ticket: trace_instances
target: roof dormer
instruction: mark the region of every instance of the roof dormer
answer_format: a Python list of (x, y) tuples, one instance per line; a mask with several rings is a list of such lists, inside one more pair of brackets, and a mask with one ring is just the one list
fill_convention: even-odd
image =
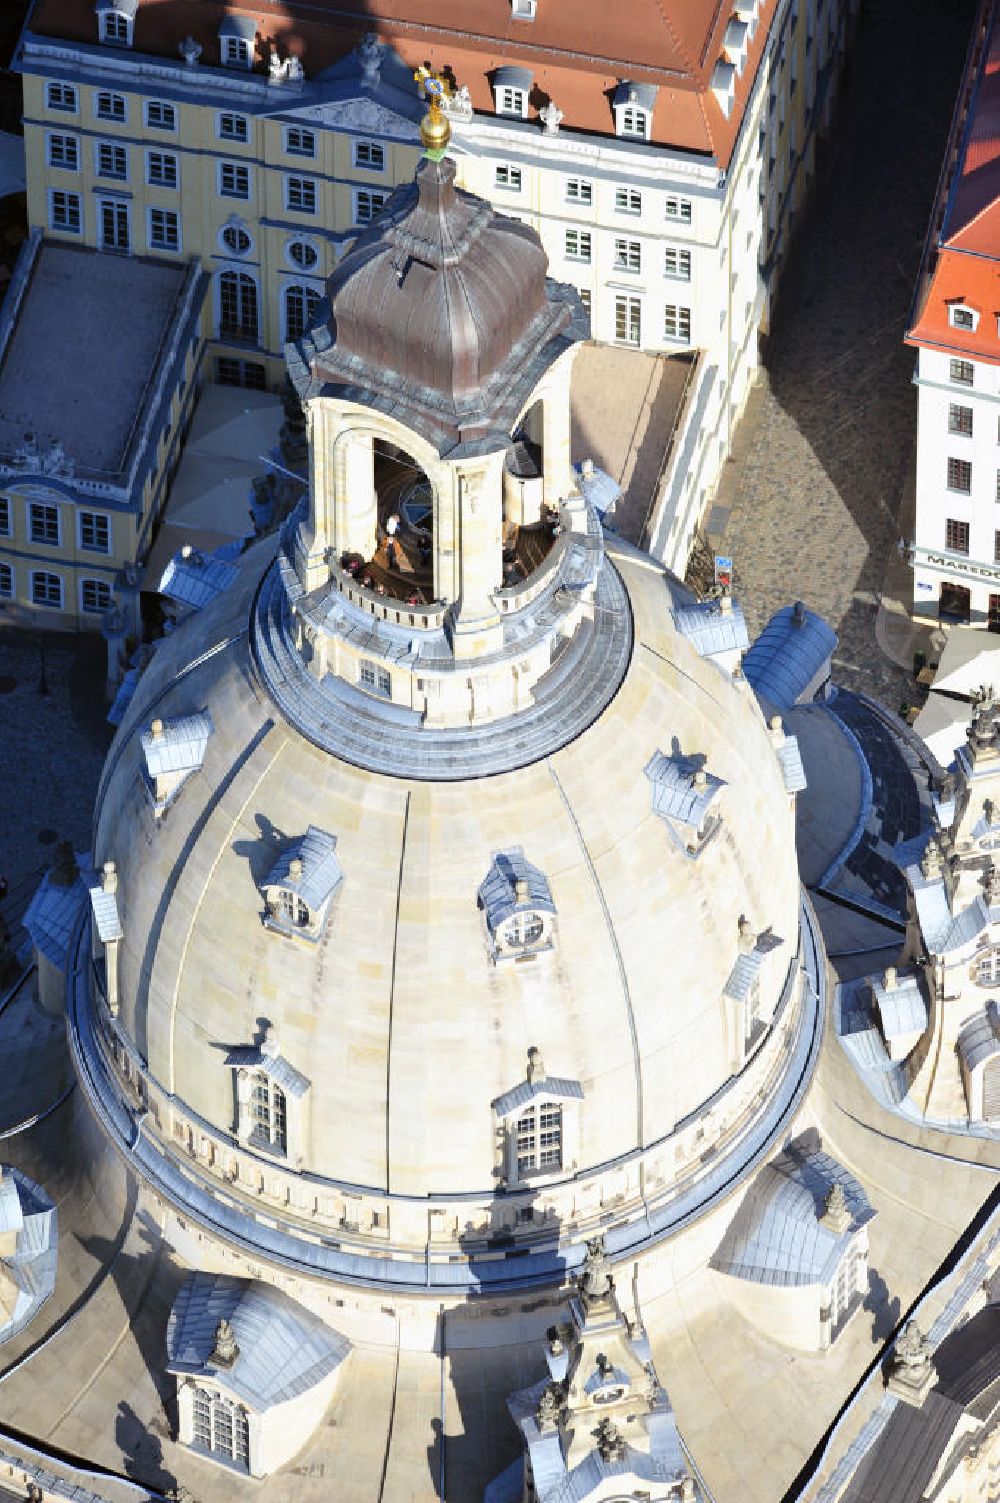
[(735, 15), (727, 26), (723, 42), (725, 58), (736, 68), (737, 73), (742, 72), (748, 51), (750, 30), (748, 22)]
[(495, 110), (498, 115), (526, 118), (533, 79), (531, 71), (522, 67), (507, 65), (498, 68), (493, 72), (492, 83), (494, 95)]
[(711, 79), (711, 90), (724, 115), (728, 118), (731, 113), (735, 100), (735, 87), (738, 69), (724, 54), (717, 60)]
[(186, 779), (201, 767), (210, 734), (213, 728), (207, 710), (169, 722), (154, 718), (148, 730), (141, 734), (141, 743), (145, 764), (147, 790), (152, 798), (155, 817), (160, 819)]
[(261, 884), (266, 906), (264, 917), (265, 926), (280, 933), (297, 936), (314, 942), (319, 939), (337, 892), (343, 880), (343, 873), (336, 855), (337, 838), (311, 825), (302, 837), (282, 853)]
[(682, 754), (678, 748), (669, 755), (656, 751), (644, 770), (650, 784), (651, 807), (654, 813), (664, 820), (677, 844), (689, 855), (697, 856), (719, 826), (720, 817), (709, 813), (710, 806), (724, 784), (724, 780), (707, 771), (702, 756)]
[(615, 89), (612, 97), (616, 134), (624, 139), (650, 140), (652, 132), (652, 120), (658, 86), (646, 83), (638, 83), (626, 80), (619, 83)]
[(948, 314), (949, 324), (952, 328), (965, 332), (977, 332), (980, 315), (980, 311), (960, 299), (948, 301)]
[(251, 17), (229, 14), (223, 20), (219, 28), (220, 59), (223, 66), (248, 70), (253, 67), (255, 42), (257, 29), (255, 20)]
[(133, 44), (133, 31), (136, 12), (138, 8), (138, 0), (97, 0), (94, 9), (98, 20), (99, 40), (102, 44), (130, 48)]
[(525, 960), (554, 948), (555, 909), (547, 879), (541, 871), (526, 860), (520, 846), (495, 853), (489, 872), (478, 891), (478, 901), (485, 919), (490, 957), (495, 964), (511, 960)]

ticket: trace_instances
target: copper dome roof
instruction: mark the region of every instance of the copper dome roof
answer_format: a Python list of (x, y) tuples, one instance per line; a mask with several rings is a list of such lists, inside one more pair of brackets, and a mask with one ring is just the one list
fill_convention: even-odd
[(341, 387), (350, 399), (383, 408), (421, 431), (443, 451), (469, 444), (494, 446), (498, 434), (507, 435), (540, 375), (568, 345), (588, 335), (587, 320), (574, 289), (546, 279), (547, 258), (535, 231), (518, 221), (496, 213), (486, 201), (454, 187), (454, 163), (422, 159), (413, 182), (396, 189), (384, 210), (357, 241), (328, 281), (329, 316), (301, 345), (302, 362), (290, 358), (290, 370), (303, 396)]

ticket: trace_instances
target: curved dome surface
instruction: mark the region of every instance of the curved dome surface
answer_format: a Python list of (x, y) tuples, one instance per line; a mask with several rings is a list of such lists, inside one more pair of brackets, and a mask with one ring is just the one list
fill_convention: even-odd
[[(318, 749), (285, 722), (255, 673), (246, 633), (253, 595), (269, 555), (266, 544), (248, 553), (234, 588), (159, 647), (111, 753), (99, 801), (95, 859), (116, 861), (121, 922), (119, 1027), (173, 1111), (223, 1144), (234, 1140), (233, 1054), (274, 1030), (283, 1061), (306, 1082), (307, 1113), (294, 1168), (320, 1181), (407, 1197), (490, 1196), (502, 1179), (494, 1104), (525, 1081), (529, 1049), (538, 1050), (549, 1076), (580, 1087), (578, 1136), (558, 1178), (576, 1185), (663, 1142), (722, 1092), (733, 1076), (731, 977), (740, 958), (740, 921), (772, 934), (760, 972), (761, 1018), (772, 1018), (795, 968), (800, 911), (793, 810), (766, 727), (749, 688), (700, 655), (671, 625), (668, 576), (608, 540), (633, 611), (635, 646), (622, 685), (602, 715), (577, 739), (530, 766), (484, 779), (434, 783), (364, 771)], [(555, 916), (554, 946), (528, 963), (494, 964), (479, 894), (496, 853), (515, 848), (547, 883)], [(340, 880), (317, 942), (277, 933), (263, 923), (265, 878), (311, 826), (335, 838)], [(167, 724), (205, 711), (212, 722), (203, 758), (157, 821), (148, 789), (142, 737), (155, 717)], [(682, 825), (655, 812), (647, 768), (657, 752), (687, 766), (703, 764), (718, 821), (696, 853), (686, 848)]]

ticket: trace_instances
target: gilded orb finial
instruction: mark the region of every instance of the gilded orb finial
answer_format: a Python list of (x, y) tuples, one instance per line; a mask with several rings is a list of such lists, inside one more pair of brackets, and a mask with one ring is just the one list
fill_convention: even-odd
[(450, 85), (443, 75), (433, 73), (422, 65), (413, 75), (429, 104), (428, 112), (420, 122), (420, 135), (427, 155), (434, 160), (440, 160), (446, 150), (451, 134), (451, 128), (442, 108), (442, 101), (451, 95)]

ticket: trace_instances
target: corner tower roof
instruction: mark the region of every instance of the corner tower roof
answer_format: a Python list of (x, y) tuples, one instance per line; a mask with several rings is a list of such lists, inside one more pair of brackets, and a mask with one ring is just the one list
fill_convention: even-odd
[(432, 440), (443, 454), (461, 446), (484, 450), (507, 442), (513, 424), (541, 375), (570, 344), (589, 336), (587, 319), (575, 289), (546, 279), (546, 255), (533, 229), (495, 212), (487, 202), (454, 187), (454, 163), (424, 158), (412, 183), (398, 187), (375, 222), (361, 235), (328, 282), (329, 317), (290, 354), (289, 367), (301, 395), (340, 394), (391, 413)]

